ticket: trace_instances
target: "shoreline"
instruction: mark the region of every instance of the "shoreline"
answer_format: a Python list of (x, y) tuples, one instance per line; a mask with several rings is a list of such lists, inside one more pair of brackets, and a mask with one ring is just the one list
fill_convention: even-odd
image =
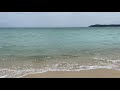
[(22, 77), (19, 78), (120, 78), (120, 71), (116, 70), (106, 69), (91, 69), (93, 70), (88, 70), (74, 71), (49, 71), (44, 73), (30, 74), (26, 75)]

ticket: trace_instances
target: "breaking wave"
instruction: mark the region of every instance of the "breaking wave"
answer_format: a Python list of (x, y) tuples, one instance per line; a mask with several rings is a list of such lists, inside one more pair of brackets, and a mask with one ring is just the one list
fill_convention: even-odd
[[(0, 69), (0, 78), (19, 78), (25, 75), (30, 74), (39, 73), (43, 73), (49, 71), (77, 71), (86, 70), (97, 69), (104, 68), (102, 69), (107, 69), (120, 70), (120, 65), (119, 67), (120, 63), (120, 60), (109, 60), (99, 59), (99, 62), (97, 65), (89, 65), (91, 64), (85, 65), (81, 65), (77, 63), (73, 62), (75, 63), (61, 62), (59, 62), (55, 64), (49, 65), (45, 66), (47, 67), (37, 68), (32, 68), (34, 67), (23, 69), (25, 70), (18, 70), (3, 68), (5, 69)], [(97, 60), (98, 60), (98, 58), (93, 58)]]

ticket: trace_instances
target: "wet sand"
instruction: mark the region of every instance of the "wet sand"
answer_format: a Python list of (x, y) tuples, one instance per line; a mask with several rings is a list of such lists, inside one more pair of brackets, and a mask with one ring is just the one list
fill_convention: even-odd
[(120, 71), (107, 69), (95, 69), (93, 70), (89, 70), (75, 71), (51, 71), (43, 73), (33, 74), (29, 74), (25, 76), (21, 77), (24, 78), (120, 78)]

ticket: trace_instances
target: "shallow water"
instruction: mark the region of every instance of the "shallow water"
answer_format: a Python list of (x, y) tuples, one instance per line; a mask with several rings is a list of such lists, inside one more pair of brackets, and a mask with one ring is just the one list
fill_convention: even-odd
[(12, 28), (0, 29), (0, 76), (1, 78), (6, 77), (19, 77), (26, 74), (31, 73), (35, 73), (39, 72), (40, 73), (48, 71), (75, 71), (92, 69), (101, 68), (106, 68), (120, 70), (120, 66), (119, 68), (120, 62), (120, 28), (118, 27), (91, 27), (85, 28)]

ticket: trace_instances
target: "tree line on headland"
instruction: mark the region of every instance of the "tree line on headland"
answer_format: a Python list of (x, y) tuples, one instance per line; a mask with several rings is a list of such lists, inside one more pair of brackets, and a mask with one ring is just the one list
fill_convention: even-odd
[(96, 25), (91, 25), (88, 27), (120, 27), (120, 24), (111, 24), (107, 25), (95, 24)]

